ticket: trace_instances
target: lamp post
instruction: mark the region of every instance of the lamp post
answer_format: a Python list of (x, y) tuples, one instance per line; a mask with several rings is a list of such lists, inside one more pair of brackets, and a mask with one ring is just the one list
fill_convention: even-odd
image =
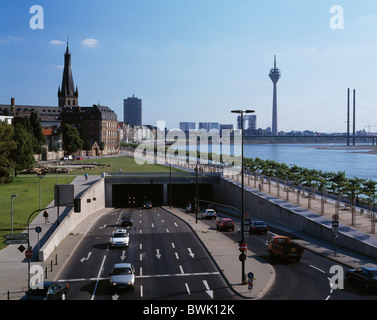
[(41, 210), (41, 180), (45, 177), (43, 176), (39, 176), (39, 210)]
[(13, 234), (13, 199), (14, 197), (18, 197), (18, 195), (16, 194), (12, 194), (11, 197), (11, 234)]
[[(240, 114), (241, 118), (241, 171), (241, 243), (245, 243), (244, 228), (245, 223), (244, 218), (244, 169), (243, 148), (243, 114), (246, 113), (252, 113), (256, 111), (252, 110), (232, 110), (231, 113), (235, 113)], [(242, 284), (246, 284), (247, 280), (245, 270), (245, 259), (241, 259), (242, 269)]]

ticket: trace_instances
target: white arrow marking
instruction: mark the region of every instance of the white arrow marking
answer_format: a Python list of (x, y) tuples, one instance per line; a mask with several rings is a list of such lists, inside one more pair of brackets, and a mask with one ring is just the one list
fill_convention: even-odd
[(159, 252), (159, 249), (156, 249), (156, 256), (159, 260), (161, 256)]
[(106, 227), (106, 223), (103, 227), (99, 227), (99, 229), (102, 229)]
[(191, 251), (191, 248), (188, 248), (189, 254), (193, 259), (194, 257), (195, 254)]
[(213, 290), (210, 290), (209, 286), (206, 280), (203, 280), (203, 282), (206, 288), (206, 292), (213, 300)]
[(178, 227), (178, 224), (176, 223), (173, 224), (177, 227)]
[(126, 255), (125, 254), (125, 249), (124, 251), (123, 249), (122, 254), (120, 257), (122, 261), (125, 259)]
[(154, 223), (150, 224), (152, 225), (152, 228), (154, 228)]
[(90, 258), (90, 257), (92, 253), (93, 252), (89, 252), (87, 257), (85, 259), (85, 257), (80, 259), (81, 263), (82, 263)]
[(119, 295), (116, 294), (112, 296), (112, 300), (118, 300), (119, 296)]

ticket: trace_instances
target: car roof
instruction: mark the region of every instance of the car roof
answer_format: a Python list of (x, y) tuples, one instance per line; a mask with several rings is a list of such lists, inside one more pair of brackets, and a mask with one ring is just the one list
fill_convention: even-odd
[(221, 218), (221, 220), (233, 221), (231, 220), (233, 219), (227, 218)]
[(130, 263), (118, 263), (114, 265), (114, 268), (125, 268), (130, 267), (133, 265)]
[(115, 230), (114, 233), (128, 233), (127, 229), (117, 229), (119, 230)]

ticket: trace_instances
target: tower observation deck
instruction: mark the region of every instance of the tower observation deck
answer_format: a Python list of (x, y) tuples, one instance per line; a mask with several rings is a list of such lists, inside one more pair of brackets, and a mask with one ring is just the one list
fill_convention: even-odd
[(281, 76), (281, 72), (280, 71), (276, 66), (276, 54), (274, 57), (274, 66), (275, 67), (270, 70), (269, 76), (273, 83), (273, 102), (272, 123), (272, 135), (277, 135), (278, 133), (277, 118), (277, 83), (279, 80)]

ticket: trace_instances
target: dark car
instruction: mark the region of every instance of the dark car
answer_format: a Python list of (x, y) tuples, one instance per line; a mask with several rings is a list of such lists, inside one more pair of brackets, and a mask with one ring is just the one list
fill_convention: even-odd
[(37, 285), (35, 289), (31, 289), (27, 291), (25, 296), (20, 299), (22, 300), (66, 300), (66, 297), (69, 290), (69, 285), (66, 283), (62, 283), (51, 281), (43, 281), (42, 288), (40, 288)]
[(250, 220), (249, 223), (249, 232), (252, 233), (267, 233), (269, 229), (268, 228), (264, 221)]
[(144, 201), (143, 204), (143, 208), (146, 209), (151, 209), (152, 207), (152, 202), (150, 201)]
[(125, 226), (125, 227), (129, 226), (133, 226), (133, 218), (130, 216), (126, 215), (122, 215), (121, 222), (121, 226)]
[(235, 225), (232, 219), (228, 218), (220, 218), (217, 222), (217, 230), (230, 230), (234, 231)]
[(346, 279), (351, 280), (355, 280), (359, 282), (367, 289), (372, 288), (377, 289), (377, 268), (369, 267), (359, 267), (361, 268), (347, 270), (345, 275)]

